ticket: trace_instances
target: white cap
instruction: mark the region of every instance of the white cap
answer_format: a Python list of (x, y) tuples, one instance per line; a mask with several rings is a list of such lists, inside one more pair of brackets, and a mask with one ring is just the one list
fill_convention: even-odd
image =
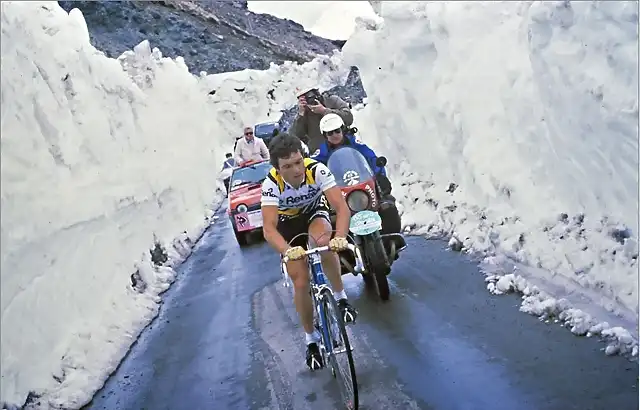
[(296, 87), (294, 91), (295, 93), (296, 98), (300, 97), (301, 96), (314, 89), (315, 89), (319, 88), (313, 85), (306, 85), (308, 86), (304, 86)]

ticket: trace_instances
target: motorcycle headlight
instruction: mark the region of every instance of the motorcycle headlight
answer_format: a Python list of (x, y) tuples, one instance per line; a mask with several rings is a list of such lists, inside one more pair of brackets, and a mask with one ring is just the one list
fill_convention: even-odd
[(369, 196), (363, 191), (359, 190), (355, 190), (350, 193), (347, 197), (347, 203), (350, 209), (354, 212), (358, 212), (367, 209), (369, 205)]
[(236, 212), (241, 213), (247, 212), (248, 209), (246, 205), (245, 204), (241, 204), (236, 207)]

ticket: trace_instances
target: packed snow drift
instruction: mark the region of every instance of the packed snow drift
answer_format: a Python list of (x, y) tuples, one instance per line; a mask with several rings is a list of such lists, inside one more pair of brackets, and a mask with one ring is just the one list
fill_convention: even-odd
[[(349, 71), (339, 67), (337, 56), (320, 58), (303, 66), (288, 64), (262, 72), (243, 72), (209, 76), (191, 76), (181, 58), (167, 59), (145, 41), (116, 60), (108, 58), (90, 45), (86, 24), (78, 9), (68, 14), (54, 2), (2, 2), (2, 74), (1, 293), (2, 312), (1, 353), (2, 382), (1, 399), (6, 408), (18, 407), (28, 401), (28, 408), (80, 408), (112, 372), (146, 323), (158, 313), (159, 294), (176, 278), (173, 267), (187, 256), (192, 245), (210, 222), (211, 210), (221, 199), (216, 178), (224, 157), (243, 127), (295, 103), (294, 85), (306, 80), (330, 86), (345, 79)], [(165, 263), (152, 263), (150, 251), (156, 242), (165, 250)], [(265, 98), (272, 88), (275, 100)]]
[(615, 340), (606, 352), (636, 350), (629, 334), (614, 323), (637, 333), (638, 303), (638, 2), (375, 2), (383, 21), (359, 19), (359, 27), (343, 48), (345, 62), (359, 67), (368, 103), (355, 120), (363, 138), (389, 160), (395, 195), (404, 203), (403, 221), (414, 234), (452, 236), (451, 245), (492, 256), (484, 261), (490, 290), (497, 293), (515, 290), (523, 292), (523, 311), (562, 322), (578, 334), (599, 334)]
[[(381, 18), (362, 18), (344, 49), (345, 66), (340, 55), (322, 57), (301, 66), (289, 63), (262, 71), (190, 76), (182, 59), (169, 60), (145, 41), (115, 61), (92, 47), (81, 12), (65, 13), (55, 2), (2, 3), (2, 162), (1, 204), (2, 402), (6, 407), (77, 408), (88, 401), (118, 363), (145, 324), (158, 313), (159, 294), (176, 278), (174, 269), (210, 222), (211, 210), (220, 199), (216, 177), (226, 153), (243, 126), (275, 117), (295, 103), (293, 87), (317, 84), (324, 90), (345, 80), (351, 64), (359, 67), (368, 96), (367, 106), (356, 113), (356, 124), (363, 139), (388, 159), (395, 195), (401, 200), (406, 228), (416, 234), (452, 236), (451, 245), (488, 254), (484, 262), (489, 288), (494, 294), (516, 290), (523, 293), (522, 310), (567, 324), (577, 334), (596, 334), (613, 339), (606, 353), (626, 351), (636, 345), (626, 330), (637, 326), (638, 186), (638, 86), (637, 5), (633, 2), (481, 3), (477, 2), (374, 2)], [(165, 262), (153, 263), (149, 250), (157, 243), (166, 250)]]
[(284, 19), (288, 19), (299, 23), (308, 31), (318, 36), (335, 40), (347, 40), (354, 30), (356, 18), (362, 17), (369, 18), (377, 18), (369, 2), (360, 0), (340, 1), (267, 1), (247, 1), (248, 10), (255, 13), (266, 13)]

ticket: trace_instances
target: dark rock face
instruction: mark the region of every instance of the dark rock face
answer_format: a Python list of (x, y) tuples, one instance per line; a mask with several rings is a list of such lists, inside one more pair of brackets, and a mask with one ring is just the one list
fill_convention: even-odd
[(197, 74), (202, 70), (212, 74), (247, 69), (268, 69), (270, 61), (279, 64), (287, 60), (303, 63), (311, 60), (318, 54), (330, 54), (339, 47), (331, 41), (314, 35), (306, 31), (297, 23), (264, 14), (256, 14), (249, 11), (244, 1), (74, 1), (60, 1), (61, 7), (67, 11), (77, 7), (82, 11), (88, 26), (92, 44), (110, 57), (116, 58), (123, 52), (130, 49), (147, 38), (152, 47), (158, 47), (165, 56), (173, 58), (181, 55), (192, 73)]
[[(299, 23), (265, 14), (257, 14), (247, 10), (247, 1), (166, 1), (59, 1), (60, 6), (67, 11), (76, 8), (81, 10), (87, 23), (92, 44), (109, 57), (116, 58), (144, 40), (149, 40), (151, 47), (160, 49), (163, 56), (174, 58), (182, 56), (190, 71), (195, 74), (205, 71), (210, 74), (251, 69), (268, 69), (271, 62), (279, 65), (285, 61), (306, 62), (320, 54), (331, 55), (334, 50), (343, 48), (344, 41), (330, 40), (308, 33)], [(337, 95), (354, 105), (361, 102), (366, 95), (355, 66), (344, 85), (335, 87), (325, 93)], [(294, 107), (285, 112), (281, 122), (283, 129), (287, 129), (295, 117), (296, 108)]]

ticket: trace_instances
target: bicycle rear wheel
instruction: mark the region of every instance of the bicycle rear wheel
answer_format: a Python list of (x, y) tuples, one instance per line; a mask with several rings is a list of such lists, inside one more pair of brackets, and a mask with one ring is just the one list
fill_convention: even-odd
[(332, 340), (325, 341), (327, 349), (331, 345), (331, 352), (328, 356), (333, 370), (333, 374), (339, 381), (340, 390), (346, 409), (351, 410), (357, 410), (359, 405), (358, 396), (358, 388), (355, 367), (350, 342), (344, 321), (341, 312), (335, 299), (331, 291), (325, 288), (321, 294), (321, 302), (325, 310), (326, 314), (329, 338)]

